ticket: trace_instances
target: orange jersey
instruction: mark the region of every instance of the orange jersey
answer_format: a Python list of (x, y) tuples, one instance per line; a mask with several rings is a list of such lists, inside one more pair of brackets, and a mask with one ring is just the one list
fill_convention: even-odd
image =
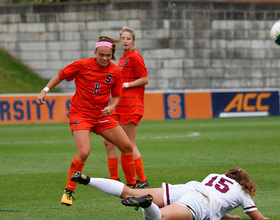
[(113, 96), (120, 96), (122, 88), (121, 71), (116, 65), (111, 62), (106, 68), (102, 68), (95, 62), (95, 58), (88, 58), (86, 59), (78, 60), (62, 69), (58, 74), (61, 79), (65, 79), (68, 81), (75, 79), (76, 92), (72, 98), (71, 102), (71, 106), (69, 114), (74, 113), (79, 113), (82, 117), (89, 118), (99, 118), (104, 117), (101, 112), (101, 110), (108, 105), (110, 94)]
[[(115, 114), (128, 115), (137, 114), (143, 116), (144, 112), (144, 99), (145, 85), (141, 85), (143, 86), (128, 88), (124, 88), (120, 97), (118, 106), (115, 108), (114, 112)], [(139, 78), (148, 76), (147, 69), (145, 65), (144, 60), (140, 54), (137, 50), (133, 50), (121, 56), (119, 62), (119, 67), (122, 72), (122, 79), (123, 83), (126, 82), (130, 82), (134, 81)]]

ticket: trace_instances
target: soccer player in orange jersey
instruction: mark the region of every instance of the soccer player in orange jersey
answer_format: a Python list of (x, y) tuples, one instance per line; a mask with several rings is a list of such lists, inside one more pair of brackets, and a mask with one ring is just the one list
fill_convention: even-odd
[[(134, 48), (135, 40), (135, 34), (134, 29), (127, 27), (122, 27), (120, 34), (121, 42), (123, 50), (123, 54), (120, 58), (119, 63), (119, 67), (122, 72), (123, 87), (118, 106), (115, 109), (111, 116), (113, 118), (120, 124), (128, 136), (133, 145), (134, 159), (137, 177), (137, 184), (140, 188), (149, 186), (149, 185), (144, 172), (143, 163), (141, 155), (136, 145), (136, 138), (137, 128), (144, 113), (144, 98), (145, 86), (148, 82), (148, 75), (144, 60), (138, 51)], [(110, 178), (117, 180), (119, 179), (118, 168), (118, 153), (115, 146), (107, 140), (104, 140), (107, 152), (109, 172), (110, 172)]]
[[(75, 170), (83, 171), (82, 170), (90, 153), (90, 134), (93, 132), (100, 135), (116, 145), (121, 152), (121, 159), (126, 179), (128, 185), (136, 185), (135, 168), (133, 157), (133, 147), (127, 135), (118, 123), (113, 119), (110, 116), (118, 103), (122, 88), (121, 70), (115, 64), (111, 62), (111, 59), (115, 60), (115, 53), (117, 41), (112, 38), (105, 36), (100, 36), (95, 48), (95, 58), (90, 58), (78, 60), (62, 69), (59, 73), (50, 80), (45, 88), (41, 92), (36, 100), (38, 104), (44, 104), (47, 92), (64, 80), (70, 81), (75, 79), (76, 91), (71, 100), (71, 106), (69, 112), (69, 120), (70, 126), (77, 148), (77, 153), (72, 162), (69, 171), (66, 188), (61, 200), (61, 204), (72, 205), (72, 193), (78, 183), (69, 180)], [(110, 95), (111, 99), (109, 103)]]

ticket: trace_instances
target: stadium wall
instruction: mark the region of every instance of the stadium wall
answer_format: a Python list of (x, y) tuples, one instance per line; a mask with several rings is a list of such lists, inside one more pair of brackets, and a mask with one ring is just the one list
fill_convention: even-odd
[[(280, 87), (279, 57), (280, 59), (279, 47), (270, 40), (269, 30), (273, 23), (280, 18), (280, 2), (194, 1), (145, 0), (139, 1), (122, 1), (91, 3), (61, 3), (30, 5), (0, 5), (0, 47), (7, 51), (28, 66), (43, 78), (48, 80), (65, 66), (76, 60), (93, 56), (93, 51), (98, 35), (107, 35), (118, 38), (120, 27), (127, 25), (136, 28), (136, 47), (144, 57), (148, 69), (149, 77), (148, 91), (159, 90), (198, 90), (229, 89), (272, 89)], [(58, 86), (65, 92), (74, 92), (74, 83), (63, 83)], [(116, 54), (119, 58), (122, 53), (120, 46)]]
[[(279, 94), (278, 90), (250, 90), (240, 91), (228, 91), (224, 92), (218, 91), (171, 91), (163, 93), (159, 92), (149, 92), (145, 94), (145, 108), (143, 120), (155, 120), (178, 119), (196, 119), (217, 118), (240, 117), (256, 117), (279, 116)], [(68, 122), (68, 113), (71, 103), (71, 98), (73, 94), (55, 94), (49, 93), (45, 105), (39, 106), (36, 102), (37, 94), (23, 95), (0, 95), (0, 124), (29, 123), (55, 123)]]

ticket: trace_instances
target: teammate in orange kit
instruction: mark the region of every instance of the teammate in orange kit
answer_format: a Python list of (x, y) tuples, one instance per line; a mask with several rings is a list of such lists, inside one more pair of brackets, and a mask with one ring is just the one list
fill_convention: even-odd
[[(119, 60), (119, 67), (122, 71), (123, 87), (118, 106), (115, 109), (111, 116), (114, 119), (120, 124), (128, 136), (133, 145), (133, 149), (134, 159), (137, 177), (138, 177), (137, 184), (140, 188), (149, 186), (149, 185), (144, 172), (143, 163), (141, 155), (136, 145), (136, 138), (137, 128), (144, 113), (144, 98), (145, 86), (148, 82), (148, 76), (146, 67), (143, 59), (139, 52), (134, 48), (135, 40), (135, 30), (129, 27), (123, 27), (120, 32), (121, 43), (123, 50), (123, 54)], [(118, 167), (118, 153), (116, 147), (105, 138), (104, 143), (106, 147), (108, 160), (108, 165), (111, 179), (119, 180)]]
[[(36, 100), (38, 104), (44, 104), (47, 92), (64, 80), (70, 81), (75, 79), (76, 91), (71, 101), (71, 107), (69, 111), (69, 120), (70, 126), (77, 148), (77, 153), (72, 162), (69, 171), (66, 187), (60, 203), (67, 205), (72, 205), (72, 195), (77, 183), (70, 180), (72, 175), (75, 170), (82, 171), (90, 152), (90, 136), (92, 132), (100, 135), (116, 145), (121, 152), (121, 160), (128, 185), (136, 186), (135, 167), (133, 157), (133, 147), (129, 139), (124, 131), (115, 120), (110, 117), (110, 115), (118, 104), (119, 98), (122, 88), (121, 70), (115, 64), (111, 62), (111, 59), (115, 60), (115, 53), (117, 41), (112, 38), (105, 36), (100, 36), (95, 48), (95, 58), (89, 58), (76, 61), (63, 69), (49, 81), (47, 85), (41, 92)], [(112, 96), (109, 103), (110, 95)]]

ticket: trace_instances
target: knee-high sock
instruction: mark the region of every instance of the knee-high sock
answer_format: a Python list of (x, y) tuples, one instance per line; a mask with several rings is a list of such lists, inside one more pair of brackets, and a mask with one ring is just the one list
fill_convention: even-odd
[(115, 196), (120, 197), (123, 191), (124, 185), (122, 182), (117, 181), (109, 179), (101, 178), (90, 178), (90, 182), (86, 185), (91, 186), (105, 193)]
[(136, 179), (135, 166), (133, 157), (133, 153), (129, 154), (125, 154), (121, 153), (121, 163), (123, 171), (124, 172), (127, 184), (134, 185), (136, 184)]
[(83, 168), (86, 162), (84, 163), (79, 162), (77, 158), (77, 156), (75, 156), (70, 166), (69, 172), (68, 175), (67, 183), (66, 188), (67, 190), (74, 191), (76, 187), (77, 183), (78, 182), (74, 182), (70, 180), (70, 179), (75, 171), (82, 171)]
[(161, 218), (161, 213), (159, 208), (156, 204), (152, 203), (151, 206), (150, 206), (146, 208), (142, 208), (142, 212), (145, 219), (148, 220), (160, 220)]
[(141, 156), (139, 157), (138, 158), (134, 160), (136, 173), (139, 181), (144, 182), (146, 181), (146, 177), (144, 172), (143, 161)]
[(107, 158), (107, 162), (110, 175), (110, 179), (117, 180), (119, 179), (118, 168), (118, 159), (119, 161), (118, 157), (116, 158)]

